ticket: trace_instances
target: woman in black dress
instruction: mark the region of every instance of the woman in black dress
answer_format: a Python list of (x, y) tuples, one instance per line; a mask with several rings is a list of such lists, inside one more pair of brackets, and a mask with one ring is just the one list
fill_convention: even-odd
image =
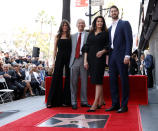
[(92, 106), (91, 107), (87, 112), (94, 112), (98, 107), (99, 104), (99, 107), (104, 104), (103, 93), (103, 82), (104, 72), (106, 64), (106, 53), (107, 53), (109, 48), (108, 39), (108, 33), (105, 22), (104, 18), (101, 16), (99, 16), (95, 18), (92, 24), (92, 29), (87, 39), (87, 42), (82, 51), (85, 52), (84, 61), (84, 67), (87, 69), (89, 69), (91, 82), (92, 84), (96, 85), (95, 99)]
[[(71, 45), (70, 30), (70, 26), (68, 21), (67, 20), (63, 20), (61, 23), (57, 36), (56, 35), (54, 44), (53, 61), (53, 65), (54, 71), (53, 76), (49, 93), (47, 103), (47, 108), (56, 107), (62, 106), (71, 105), (71, 101), (70, 86), (70, 75), (69, 64), (71, 52)], [(65, 78), (64, 89), (63, 86), (63, 70), (65, 67)]]

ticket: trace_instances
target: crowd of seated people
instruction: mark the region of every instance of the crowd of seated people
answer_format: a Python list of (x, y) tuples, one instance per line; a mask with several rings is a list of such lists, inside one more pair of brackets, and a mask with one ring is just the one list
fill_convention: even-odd
[[(42, 62), (37, 59), (36, 58), (36, 62), (28, 57), (29, 58), (23, 57), (17, 57), (17, 58), (9, 56), (9, 53), (4, 53), (4, 57), (2, 58), (0, 55), (0, 79), (3, 78), (4, 78), (9, 89), (15, 90), (13, 92), (13, 99), (16, 100), (27, 97), (31, 96), (40, 95), (44, 95), (45, 91), (45, 77), (47, 76), (51, 76), (52, 74), (52, 69), (45, 65), (44, 62)], [(2, 83), (0, 83), (0, 89), (3, 89), (4, 87)]]

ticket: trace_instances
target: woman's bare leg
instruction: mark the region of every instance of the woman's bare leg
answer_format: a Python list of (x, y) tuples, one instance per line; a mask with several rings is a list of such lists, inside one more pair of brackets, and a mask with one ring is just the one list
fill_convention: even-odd
[(35, 94), (32, 92), (32, 88), (29, 81), (26, 81), (27, 90), (28, 88), (31, 95), (32, 96)]
[(95, 98), (95, 99), (91, 108), (89, 109), (92, 110), (96, 110), (100, 99), (101, 95), (103, 89), (101, 88), (103, 88), (102, 85), (96, 85)]

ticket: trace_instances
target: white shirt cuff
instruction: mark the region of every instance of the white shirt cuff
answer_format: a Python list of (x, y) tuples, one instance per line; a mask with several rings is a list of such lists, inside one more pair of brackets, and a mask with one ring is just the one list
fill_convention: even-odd
[(125, 55), (126, 58), (130, 58), (130, 56), (129, 55)]

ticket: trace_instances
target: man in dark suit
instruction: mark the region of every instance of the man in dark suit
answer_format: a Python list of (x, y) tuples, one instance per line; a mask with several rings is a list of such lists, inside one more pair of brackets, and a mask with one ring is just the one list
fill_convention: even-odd
[[(129, 63), (132, 50), (132, 48), (133, 40), (131, 27), (128, 21), (124, 21), (119, 19), (118, 17), (119, 15), (119, 11), (117, 7), (116, 6), (112, 6), (110, 9), (110, 14), (112, 18), (113, 22), (111, 27), (109, 29), (109, 37), (111, 51), (110, 49), (109, 63), (109, 67), (110, 83), (110, 88), (112, 99), (112, 106), (108, 109), (105, 110), (108, 111), (117, 111), (117, 113), (121, 113), (129, 111), (128, 110), (127, 103), (128, 105), (129, 89), (128, 70), (128, 65)], [(122, 88), (122, 100), (120, 105), (118, 82), (118, 75), (120, 75), (121, 82)]]
[(152, 71), (154, 67), (153, 58), (153, 56), (149, 54), (147, 54), (144, 60), (145, 64), (146, 74), (148, 76), (147, 80), (147, 84), (148, 86), (146, 87), (151, 88), (153, 87), (153, 76)]
[(15, 77), (10, 75), (12, 71), (13, 70), (9, 70), (9, 65), (8, 64), (4, 64), (3, 66), (3, 70), (1, 71), (0, 72), (0, 77), (2, 75), (5, 79), (9, 89), (10, 89), (14, 90), (13, 94), (14, 92), (14, 98), (15, 100), (19, 99), (18, 94), (18, 88), (14, 83), (14, 82), (16, 78)]

